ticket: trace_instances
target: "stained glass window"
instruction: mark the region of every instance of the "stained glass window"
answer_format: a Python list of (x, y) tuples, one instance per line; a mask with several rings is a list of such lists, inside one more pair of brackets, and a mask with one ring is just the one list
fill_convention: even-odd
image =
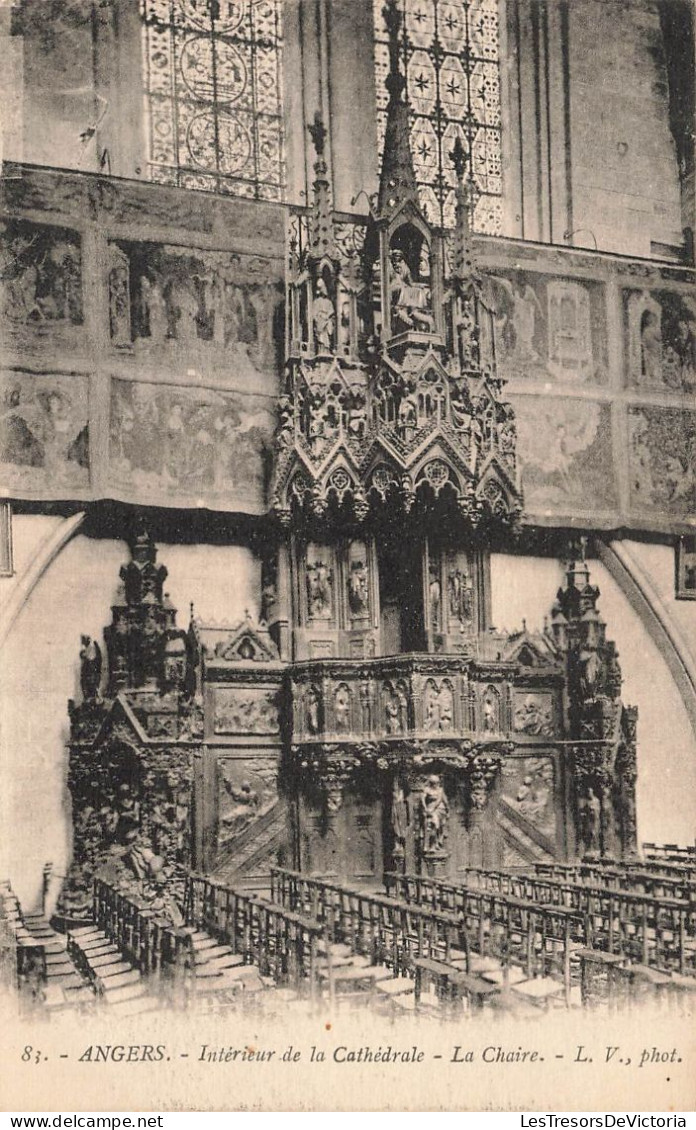
[(285, 178), (281, 94), (282, 41), (282, 0), (141, 0), (149, 174), (151, 180), (183, 187), (271, 200), (283, 200)]
[[(411, 113), (411, 147), (423, 211), (431, 222), (449, 227), (455, 223), (455, 176), (449, 156), (456, 138), (460, 137), (468, 157), (475, 198), (472, 224), (477, 231), (500, 235), (502, 224), (501, 132), (498, 0), (399, 0), (402, 15), (402, 58)], [(388, 57), (386, 29), (382, 13), (385, 0), (374, 0), (376, 77), (379, 145), (382, 150), (386, 117)]]

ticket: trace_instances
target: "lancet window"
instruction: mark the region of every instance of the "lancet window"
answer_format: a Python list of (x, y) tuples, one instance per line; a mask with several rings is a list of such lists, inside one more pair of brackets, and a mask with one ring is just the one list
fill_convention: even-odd
[(283, 200), (285, 177), (281, 95), (282, 85), (282, 0), (141, 0), (148, 168), (150, 179), (187, 188), (269, 200)]
[[(458, 136), (467, 155), (474, 198), (472, 225), (475, 230), (490, 234), (501, 234), (502, 221), (501, 126), (498, 0), (400, 0), (402, 15), (402, 64), (406, 79), (406, 94), (410, 109), (410, 141), (421, 205), (429, 221), (439, 226), (454, 227), (456, 178), (449, 156)], [(389, 67), (388, 42), (382, 11), (385, 0), (374, 0), (376, 81), (379, 148), (383, 148), (388, 94), (384, 81)]]

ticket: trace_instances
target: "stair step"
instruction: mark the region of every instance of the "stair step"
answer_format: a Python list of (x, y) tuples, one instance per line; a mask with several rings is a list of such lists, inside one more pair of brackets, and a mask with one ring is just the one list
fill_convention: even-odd
[(81, 927), (69, 928), (69, 935), (74, 938), (83, 938), (98, 931), (98, 928), (92, 925), (88, 925)]
[[(230, 946), (223, 944), (217, 944), (214, 948), (208, 949), (202, 952), (200, 957), (200, 961), (207, 961), (215, 959), (219, 957), (224, 957), (228, 955), (237, 956), (242, 956), (240, 955), (235, 955)], [(199, 951), (196, 951), (197, 955), (197, 964)]]
[(109, 952), (103, 953), (99, 952), (95, 954), (85, 955), (88, 966), (92, 969), (104, 968), (109, 965), (117, 962), (123, 960), (121, 953), (114, 946)]
[(161, 1008), (161, 1004), (158, 998), (147, 995), (136, 998), (125, 999), (118, 1001), (109, 1003), (110, 1013), (124, 1017), (129, 1017), (157, 1011)]
[(107, 956), (116, 955), (120, 953), (119, 949), (111, 943), (80, 950), (88, 962)]
[(224, 970), (222, 969), (235, 968), (244, 965), (244, 959), (242, 955), (230, 952), (228, 955), (200, 962), (196, 961), (196, 973), (210, 968)]
[(389, 980), (383, 980), (378, 983), (376, 987), (378, 992), (386, 996), (393, 997), (399, 996), (406, 993), (414, 993), (414, 984), (413, 980), (407, 977), (397, 977)]
[(110, 989), (104, 993), (104, 999), (109, 1006), (127, 1001), (132, 1001), (146, 997), (150, 998), (152, 994), (148, 994), (144, 982), (140, 981), (123, 987)]
[(229, 992), (238, 993), (246, 990), (247, 986), (240, 980), (221, 975), (218, 977), (212, 977), (196, 978), (192, 986), (192, 992), (197, 996), (203, 995), (208, 993), (225, 992)]
[(110, 961), (109, 958), (101, 959), (108, 964), (91, 964), (90, 967), (100, 979), (110, 978), (116, 975), (127, 973), (133, 971), (133, 967), (130, 963), (123, 961)]
[(101, 974), (97, 974), (99, 980), (102, 986), (102, 991), (106, 993), (114, 989), (137, 983), (141, 981), (141, 976), (139, 972), (131, 969), (131, 970), (102, 978)]
[(53, 979), (64, 974), (74, 972), (75, 968), (72, 962), (68, 960), (58, 963), (52, 963), (51, 965), (47, 965), (46, 974), (48, 980)]
[(105, 951), (109, 949), (117, 951), (117, 947), (107, 938), (102, 938), (86, 944), (79, 944), (78, 947), (85, 955), (93, 954), (101, 950)]
[[(353, 960), (351, 956), (335, 955), (331, 955), (331, 968), (336, 969), (343, 968), (347, 966), (353, 966)], [(328, 969), (328, 958), (323, 957), (317, 959), (317, 969)]]
[(47, 984), (54, 986), (59, 986), (67, 988), (73, 986), (78, 988), (83, 982), (76, 970), (71, 969), (71, 971), (51, 977)]

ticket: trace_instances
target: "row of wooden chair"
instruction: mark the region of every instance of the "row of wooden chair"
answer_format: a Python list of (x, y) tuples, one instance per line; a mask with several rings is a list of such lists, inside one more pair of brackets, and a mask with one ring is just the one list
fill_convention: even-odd
[(642, 846), (644, 856), (647, 860), (667, 862), (686, 863), (696, 867), (696, 845), (680, 846), (676, 844), (665, 844), (659, 845), (652, 842), (644, 842)]
[(424, 958), (449, 963), (454, 953), (468, 961), (468, 940), (459, 917), (445, 910), (425, 905), (420, 906), (375, 892), (366, 891), (349, 885), (315, 878), (285, 868), (271, 868), (272, 898), (284, 906), (311, 916), (325, 928), (329, 942), (346, 944), (352, 953), (366, 957), (373, 966), (384, 965), (394, 976), (413, 975), (416, 959)]
[[(536, 885), (527, 877), (505, 874), (505, 889), (501, 889), (501, 873), (492, 871), (491, 890), (482, 879), (483, 873), (478, 872), (476, 885), (456, 885), (427, 877), (392, 874), (385, 877), (387, 891), (418, 905), (427, 905), (461, 915), (468, 927), (476, 931), (479, 952), (484, 952), (487, 934), (493, 925), (500, 925), (508, 933), (512, 930), (518, 957), (522, 946), (532, 955), (540, 946), (542, 954), (546, 947), (536, 937), (574, 943), (584, 948), (616, 954), (629, 961), (667, 972), (693, 973), (696, 954), (696, 909), (683, 904), (628, 892), (561, 883), (553, 887), (554, 880), (542, 880)], [(525, 957), (524, 964), (529, 966), (531, 958)]]
[(295, 912), (280, 904), (199, 876), (193, 876), (188, 879), (187, 898), (187, 921), (190, 926), (204, 930), (242, 955), (247, 963), (256, 965), (261, 975), (272, 977), (277, 984), (284, 984), (315, 997), (318, 989), (318, 958), (323, 947), (323, 960), (330, 970), (331, 956), (328, 947), (320, 945), (324, 940), (324, 930), (320, 922), (308, 915)]
[(696, 901), (696, 875), (687, 868), (658, 865), (653, 869), (649, 863), (640, 864), (614, 864), (607, 861), (569, 864), (549, 862), (535, 864), (535, 875), (543, 877), (558, 878), (590, 883), (599, 886), (635, 891), (660, 897), (682, 899), (688, 901)]

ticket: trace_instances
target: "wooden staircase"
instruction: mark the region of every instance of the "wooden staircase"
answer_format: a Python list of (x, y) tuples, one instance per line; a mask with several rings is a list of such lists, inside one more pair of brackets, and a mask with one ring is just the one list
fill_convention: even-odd
[(28, 996), (33, 997), (32, 1004), (51, 1014), (76, 1008), (88, 1012), (94, 1005), (94, 994), (89, 984), (74, 963), (68, 951), (65, 938), (56, 932), (42, 913), (24, 914), (8, 881), (0, 885), (0, 897), (4, 916), (16, 945), (18, 984), (28, 1004)]

